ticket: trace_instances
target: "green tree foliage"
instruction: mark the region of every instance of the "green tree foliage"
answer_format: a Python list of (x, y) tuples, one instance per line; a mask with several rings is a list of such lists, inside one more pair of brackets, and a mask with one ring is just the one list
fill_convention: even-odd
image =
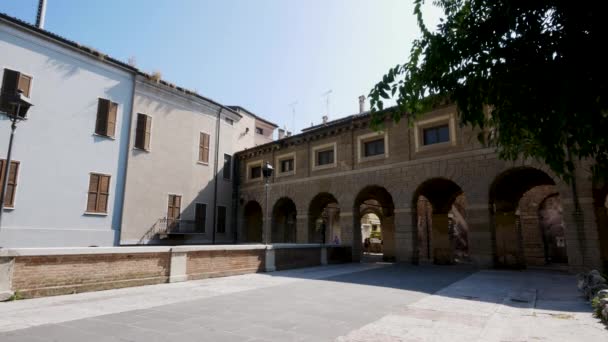
[[(422, 36), (414, 42), (408, 61), (391, 69), (372, 90), (369, 95), (375, 123), (381, 123), (387, 115), (398, 121), (404, 115), (410, 123), (426, 110), (446, 101), (456, 103), (462, 124), (481, 128), (480, 140), (497, 148), (500, 158), (511, 160), (521, 157), (532, 157), (544, 162), (559, 175), (568, 180), (574, 168), (573, 158), (589, 158), (595, 160), (594, 175), (606, 177), (608, 173), (608, 56), (605, 51), (608, 45), (607, 1), (578, 0), (437, 0), (432, 3), (443, 10), (444, 14), (436, 31), (428, 30), (422, 19), (421, 6), (425, 0), (415, 0), (415, 13)], [(384, 101), (392, 98), (396, 99), (396, 106), (384, 109)]]

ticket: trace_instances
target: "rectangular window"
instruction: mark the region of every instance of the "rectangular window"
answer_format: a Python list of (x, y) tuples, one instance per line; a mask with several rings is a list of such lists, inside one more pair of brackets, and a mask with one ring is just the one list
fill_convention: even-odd
[(262, 128), (256, 127), (255, 130), (256, 133), (259, 134), (264, 134), (264, 130)]
[(202, 203), (196, 203), (195, 210), (195, 226), (196, 232), (200, 233), (204, 233), (205, 232), (206, 220), (206, 213), (207, 205)]
[(174, 221), (179, 219), (181, 214), (181, 196), (179, 195), (169, 195), (168, 198), (168, 204), (167, 219), (171, 221)]
[(283, 173), (290, 172), (294, 170), (294, 159), (292, 158), (288, 159), (285, 159), (280, 161), (280, 172)]
[(320, 166), (324, 165), (333, 164), (334, 162), (334, 151), (335, 150), (331, 149), (330, 150), (318, 151), (317, 154), (317, 165)]
[(199, 161), (204, 163), (208, 163), (209, 161), (209, 151), (210, 135), (205, 133), (200, 132), (199, 145)]
[(136, 130), (135, 143), (135, 147), (144, 150), (148, 151), (150, 147), (151, 128), (151, 124), (152, 118), (147, 115), (139, 113), (137, 116)]
[(365, 157), (369, 157), (379, 155), (383, 155), (385, 152), (385, 141), (384, 137), (379, 139), (368, 141), (363, 143), (364, 145), (364, 155)]
[(234, 124), (234, 120), (230, 118), (226, 117), (224, 118), (226, 119), (224, 119), (226, 123), (232, 126)]
[(262, 167), (260, 166), (252, 166), (250, 170), (250, 179), (256, 179), (261, 177), (262, 175)]
[[(8, 102), (9, 98), (13, 96), (17, 93), (17, 89), (21, 91), (23, 95), (29, 98), (30, 96), (32, 77), (28, 76), (16, 71), (8, 69), (4, 69), (3, 79), (0, 91), (0, 111), (3, 111), (11, 115), (17, 114), (17, 107), (14, 105)], [(24, 117), (25, 112), (19, 115)]]
[(450, 140), (449, 126), (446, 124), (444, 125), (433, 127), (423, 129), (423, 145), (429, 145), (446, 142), (449, 142)]
[(224, 154), (224, 160), (223, 175), (224, 179), (229, 180), (231, 179), (231, 162), (232, 158), (230, 155), (226, 154)]
[(96, 134), (110, 137), (114, 137), (115, 133), (117, 112), (118, 104), (106, 99), (99, 98), (98, 103), (97, 115), (95, 129)]
[[(7, 207), (14, 207), (14, 203), (16, 191), (18, 174), (19, 168), (19, 161), (11, 161), (10, 165), (11, 165), (9, 172), (4, 204), (6, 208)], [(4, 185), (3, 184), (5, 171), (6, 171), (6, 160), (0, 160), (0, 186)]]
[(227, 211), (225, 206), (218, 206), (217, 211), (218, 218), (217, 219), (217, 232), (220, 233), (225, 233), (226, 231), (226, 213)]
[(105, 175), (93, 173), (91, 173), (90, 177), (88, 194), (87, 207), (86, 211), (90, 213), (107, 213), (107, 207), (109, 195), (110, 177), (109, 175)]

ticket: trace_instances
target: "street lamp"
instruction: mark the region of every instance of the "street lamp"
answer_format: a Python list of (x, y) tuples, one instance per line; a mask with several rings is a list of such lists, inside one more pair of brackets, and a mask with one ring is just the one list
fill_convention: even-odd
[(272, 166), (269, 162), (265, 162), (262, 169), (262, 173), (265, 181), (265, 217), (263, 233), (263, 240), (264, 244), (268, 244), (268, 234), (270, 230), (269, 223), (269, 218), (268, 213), (269, 209), (268, 204), (268, 196), (270, 183), (270, 179), (272, 176), (274, 170)]
[(11, 158), (13, 139), (17, 121), (25, 120), (30, 107), (33, 106), (29, 98), (25, 96), (21, 90), (17, 90), (13, 95), (9, 93), (0, 95), (0, 103), (8, 107), (8, 112), (3, 113), (11, 120), (11, 132), (9, 140), (8, 150), (6, 160), (6, 166), (4, 171), (3, 180), (0, 193), (0, 230), (2, 226), (1, 222), (4, 209), (4, 205), (11, 163)]

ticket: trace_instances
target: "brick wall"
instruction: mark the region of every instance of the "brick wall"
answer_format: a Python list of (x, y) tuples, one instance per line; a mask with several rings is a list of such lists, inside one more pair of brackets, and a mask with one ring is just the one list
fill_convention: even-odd
[(13, 271), (12, 290), (17, 291), (25, 298), (66, 294), (126, 287), (163, 283), (167, 281), (169, 274), (170, 253), (103, 254), (30, 256), (22, 256), (16, 257)]
[(265, 256), (265, 250), (261, 249), (253, 250), (217, 250), (188, 252), (187, 257), (187, 261), (186, 272), (189, 280), (242, 274), (260, 272), (264, 270)]
[(275, 261), (276, 269), (279, 270), (316, 266), (321, 264), (321, 249), (317, 247), (310, 248), (277, 249), (275, 249)]

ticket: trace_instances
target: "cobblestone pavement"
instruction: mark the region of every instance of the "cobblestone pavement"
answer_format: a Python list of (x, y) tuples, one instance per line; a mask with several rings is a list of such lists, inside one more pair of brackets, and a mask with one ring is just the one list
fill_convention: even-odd
[(0, 341), (291, 341), (456, 341), (466, 339), (472, 341), (593, 341), (608, 340), (608, 332), (591, 316), (589, 307), (576, 293), (575, 277), (565, 274), (536, 272), (476, 271), (466, 267), (365, 264), (348, 264), (269, 273), (248, 275), (27, 300), (0, 304)]

